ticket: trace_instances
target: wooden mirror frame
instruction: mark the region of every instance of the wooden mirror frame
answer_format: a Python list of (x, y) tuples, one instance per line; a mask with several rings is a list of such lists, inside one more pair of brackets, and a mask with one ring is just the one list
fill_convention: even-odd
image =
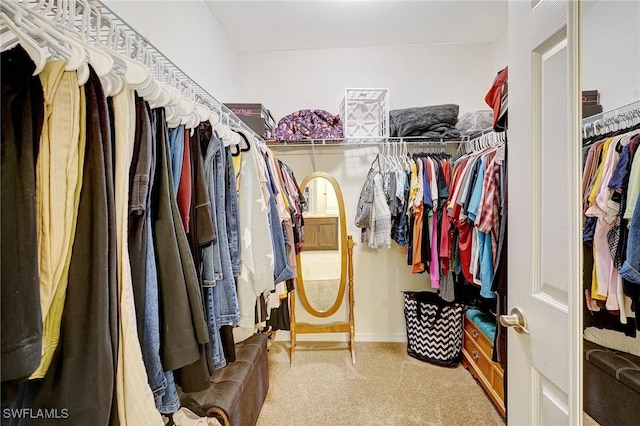
[[(290, 309), (290, 363), (293, 367), (297, 333), (349, 333), (349, 346), (351, 354), (352, 363), (355, 364), (355, 324), (354, 317), (353, 264), (352, 257), (354, 244), (352, 236), (347, 234), (346, 227), (346, 216), (342, 191), (336, 179), (330, 174), (323, 172), (314, 172), (304, 178), (300, 186), (301, 191), (304, 191), (308, 183), (315, 178), (324, 178), (330, 182), (336, 194), (338, 205), (340, 241), (341, 259), (340, 286), (334, 304), (326, 310), (317, 310), (310, 304), (304, 289), (304, 281), (302, 275), (303, 266), (300, 253), (296, 254), (297, 266), (297, 282), (295, 290), (291, 294), (289, 299)], [(302, 305), (305, 310), (315, 317), (325, 318), (336, 313), (343, 303), (347, 281), (348, 283), (348, 320), (344, 321), (325, 324), (313, 324), (296, 322), (295, 294), (299, 292)]]
[[(297, 267), (297, 284), (296, 289), (299, 293), (301, 302), (305, 310), (314, 316), (323, 318), (335, 314), (342, 304), (344, 297), (346, 287), (347, 249), (347, 244), (346, 217), (344, 203), (341, 190), (336, 179), (330, 174), (323, 172), (314, 172), (304, 178), (300, 188), (304, 192), (308, 184), (314, 179), (319, 178), (323, 178), (330, 182), (336, 194), (338, 206), (339, 228), (339, 247), (341, 260), (340, 281), (338, 292), (336, 298), (331, 306), (326, 310), (316, 310), (308, 300), (304, 287), (303, 272), (303, 267)], [(301, 252), (296, 255), (297, 265), (302, 265), (301, 260)]]

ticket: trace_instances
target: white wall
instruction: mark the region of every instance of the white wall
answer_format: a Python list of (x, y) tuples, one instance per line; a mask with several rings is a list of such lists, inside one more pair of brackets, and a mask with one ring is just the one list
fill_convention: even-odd
[(238, 69), (238, 54), (228, 40), (226, 35), (210, 10), (203, 1), (163, 1), (159, 2), (143, 1), (105, 0), (106, 5), (125, 21), (145, 37), (157, 48), (196, 82), (221, 102), (230, 102), (238, 97), (239, 78)]
[(601, 0), (586, 10), (583, 15), (581, 26), (581, 68), (582, 90), (599, 90), (601, 103), (605, 112), (635, 101), (640, 100), (640, 1), (623, 1)]
[[(498, 70), (493, 63), (493, 46), (489, 43), (477, 44), (453, 44), (331, 49), (242, 53), (240, 57), (241, 77), (241, 102), (257, 102), (265, 104), (277, 119), (296, 110), (308, 108), (326, 109), (336, 115), (346, 87), (374, 87), (390, 88), (390, 109), (450, 103), (460, 104), (460, 114), (477, 109), (489, 109), (483, 100)], [(355, 307), (356, 339), (360, 341), (405, 341), (406, 337), (401, 290), (428, 290), (430, 286), (427, 275), (412, 275), (398, 246), (394, 242), (392, 248), (374, 250), (360, 244), (354, 250)], [(358, 197), (368, 171), (378, 148), (367, 147), (363, 148), (315, 148), (316, 171), (325, 171), (335, 176), (341, 186), (346, 206), (348, 231), (359, 243), (360, 231), (353, 223)], [(310, 148), (292, 150), (280, 147), (275, 154), (292, 167), (299, 181), (313, 171), (312, 152)], [(314, 335), (303, 335), (300, 340), (343, 340), (345, 335)], [(347, 319), (344, 309), (325, 321), (329, 322)], [(301, 321), (313, 320), (298, 305), (297, 311)], [(278, 340), (288, 339), (288, 332), (279, 332)]]
[(492, 45), (488, 43), (477, 44), (449, 44), (306, 50), (240, 53), (241, 79), (240, 102), (257, 102), (265, 104), (272, 112), (276, 120), (294, 111), (302, 109), (324, 109), (338, 115), (345, 88), (390, 88), (390, 109), (451, 103), (460, 104), (460, 113), (487, 108), (483, 100), (497, 72), (492, 65)]
[(508, 65), (508, 33), (504, 32), (500, 37), (492, 43), (492, 60), (493, 68), (496, 74)]

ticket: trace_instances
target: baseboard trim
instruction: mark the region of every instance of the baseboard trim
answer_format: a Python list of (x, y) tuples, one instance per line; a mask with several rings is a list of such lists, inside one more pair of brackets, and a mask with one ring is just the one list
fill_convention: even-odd
[[(388, 334), (366, 333), (356, 333), (355, 340), (357, 342), (407, 342), (406, 334)], [(311, 334), (297, 334), (297, 341), (325, 341), (348, 342), (348, 334), (344, 333), (315, 333)], [(290, 334), (288, 331), (278, 330), (276, 334), (276, 341), (290, 341)]]
[(406, 334), (386, 334), (368, 333), (364, 333), (358, 334), (357, 332), (355, 338), (356, 342), (407, 342), (407, 338)]

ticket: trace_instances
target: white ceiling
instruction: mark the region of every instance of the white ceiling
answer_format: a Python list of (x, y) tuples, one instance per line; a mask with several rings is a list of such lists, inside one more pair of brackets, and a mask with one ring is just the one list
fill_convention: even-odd
[(326, 0), (322, 1), (226, 1), (204, 0), (226, 33), (231, 43), (239, 52), (379, 46), (444, 43), (478, 43), (494, 41), (507, 31), (507, 0), (474, 0), (406, 1), (397, 0), (377, 1), (351, 0), (341, 1)]

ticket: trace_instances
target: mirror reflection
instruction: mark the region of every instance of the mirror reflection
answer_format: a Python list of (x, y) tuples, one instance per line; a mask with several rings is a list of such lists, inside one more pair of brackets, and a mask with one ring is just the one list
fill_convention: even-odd
[(303, 213), (304, 223), (304, 241), (301, 255), (303, 268), (302, 273), (305, 293), (309, 302), (314, 309), (321, 311), (328, 310), (334, 303), (339, 291), (341, 275), (341, 258), (340, 223), (338, 201), (335, 190), (330, 182), (322, 177), (315, 177), (304, 187), (304, 195), (306, 202), (306, 209)]
[[(582, 350), (583, 407), (586, 415), (584, 424), (620, 425), (625, 424), (640, 424), (640, 386), (631, 391), (625, 376), (631, 369), (618, 367), (621, 361), (625, 366), (640, 365), (640, 332), (637, 325), (640, 319), (634, 277), (628, 271), (638, 271), (628, 263), (632, 258), (626, 253), (636, 253), (633, 244), (633, 225), (640, 203), (633, 195), (639, 156), (637, 148), (640, 129), (640, 1), (589, 0), (581, 2), (580, 37), (580, 64), (582, 99), (583, 129), (582, 151), (583, 155), (582, 181), (590, 184), (582, 187), (585, 203), (583, 216), (584, 230), (583, 263), (583, 335)], [(611, 213), (600, 215), (600, 198)], [(615, 183), (618, 175), (623, 176), (620, 183)], [(591, 193), (597, 194), (597, 200), (589, 197)], [(604, 265), (611, 270), (603, 274)]]

